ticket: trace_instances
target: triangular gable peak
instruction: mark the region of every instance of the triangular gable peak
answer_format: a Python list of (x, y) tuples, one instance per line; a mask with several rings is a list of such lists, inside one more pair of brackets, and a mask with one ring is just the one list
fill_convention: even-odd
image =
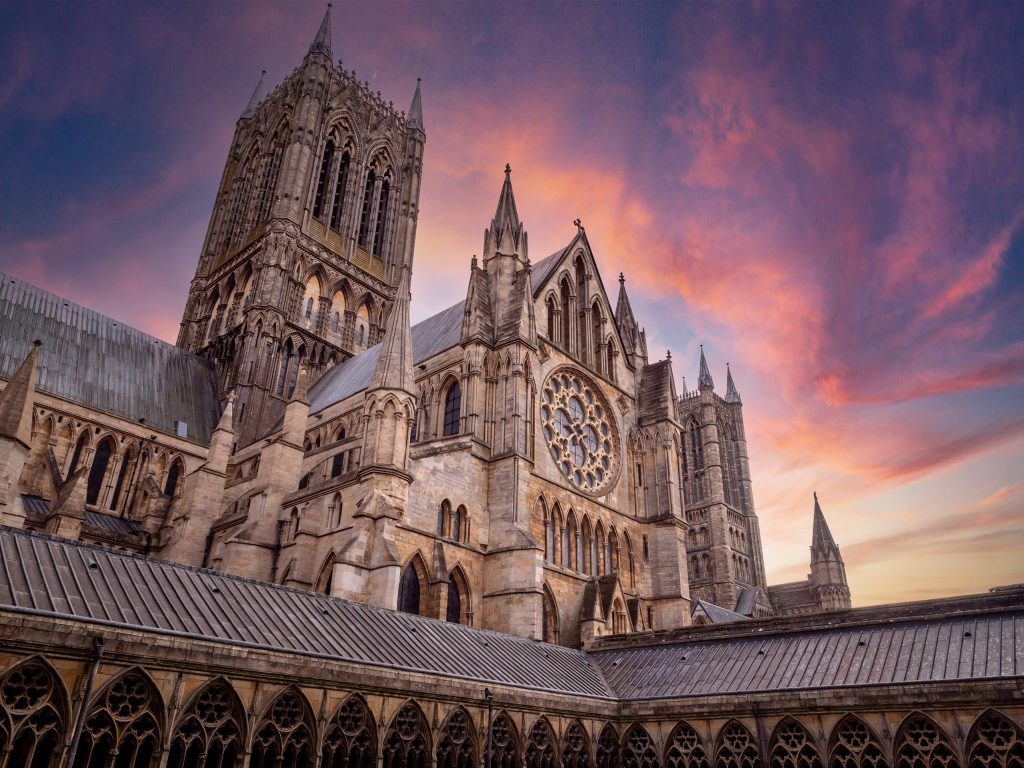
[[(567, 274), (572, 292), (576, 292), (576, 263), (581, 257), (585, 269), (596, 278), (596, 290), (591, 292), (590, 303), (592, 304), (595, 297), (600, 297), (603, 311), (623, 353), (627, 350), (615, 319), (615, 305), (605, 287), (601, 274), (585, 231), (582, 226), (578, 226), (578, 231), (571, 241), (563, 248), (535, 264), (532, 271), (533, 293), (538, 310), (552, 293), (557, 302), (560, 282)], [(632, 367), (627, 360), (627, 366)]]

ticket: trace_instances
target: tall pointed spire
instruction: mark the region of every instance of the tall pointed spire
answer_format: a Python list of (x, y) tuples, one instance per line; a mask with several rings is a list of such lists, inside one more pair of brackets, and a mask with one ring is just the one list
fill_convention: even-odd
[(326, 11), (315, 38), (309, 49), (308, 54), (319, 53), (326, 55), (330, 59), (332, 55), (331, 50), (331, 10), (332, 4), (328, 3)]
[(25, 358), (0, 395), (0, 438), (10, 438), (28, 447), (31, 441), (32, 404), (35, 396), (35, 385), (38, 351), (41, 343), (36, 341)]
[(410, 305), (409, 268), (403, 268), (394, 304), (385, 324), (385, 332), (368, 390), (381, 389), (388, 389), (405, 391), (415, 396), (416, 392), (414, 379), (410, 319)]
[(700, 363), (698, 383), (699, 388), (702, 389), (708, 388), (713, 389), (714, 385), (704, 353), (703, 346), (702, 344), (700, 347)]
[(407, 128), (418, 130), (425, 133), (422, 110), (421, 83), (421, 78), (417, 78), (417, 83), (416, 87), (407, 118), (406, 124)]
[(241, 115), (241, 119), (247, 119), (252, 117), (262, 97), (264, 79), (267, 71), (262, 69), (260, 77), (249, 101), (247, 106)]
[(500, 193), (495, 215), (490, 228), (485, 234), (485, 259), (499, 252), (508, 255), (518, 253), (525, 258), (525, 234), (522, 223), (519, 218), (510, 177), (511, 171), (510, 165), (506, 163), (504, 182)]
[(738, 404), (742, 404), (742, 400), (734, 383), (731, 373), (731, 368), (727, 362), (727, 383), (726, 402)]
[(812, 563), (816, 559), (827, 559), (829, 555), (834, 553), (835, 557), (839, 558), (839, 549), (832, 535), (820, 506), (816, 492), (814, 492), (814, 512), (812, 534)]

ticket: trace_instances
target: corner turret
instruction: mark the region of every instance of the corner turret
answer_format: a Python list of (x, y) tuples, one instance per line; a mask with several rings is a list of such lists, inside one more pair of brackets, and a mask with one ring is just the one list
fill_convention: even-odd
[(839, 548), (832, 535), (820, 506), (816, 492), (815, 491), (812, 533), (810, 584), (819, 601), (822, 610), (839, 610), (851, 608), (851, 598), (843, 560)]

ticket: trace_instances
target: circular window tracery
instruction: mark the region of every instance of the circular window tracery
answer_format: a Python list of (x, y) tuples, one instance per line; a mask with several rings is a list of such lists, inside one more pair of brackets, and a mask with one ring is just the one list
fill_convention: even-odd
[(543, 388), (540, 420), (551, 457), (562, 473), (576, 488), (588, 493), (599, 493), (611, 484), (618, 471), (618, 441), (611, 410), (597, 389), (584, 379), (570, 370), (562, 370), (550, 375)]

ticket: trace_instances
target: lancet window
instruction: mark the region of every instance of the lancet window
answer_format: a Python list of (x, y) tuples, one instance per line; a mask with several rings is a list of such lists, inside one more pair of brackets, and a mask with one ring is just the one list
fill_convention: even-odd
[(531, 729), (525, 752), (525, 768), (555, 768), (556, 762), (556, 756), (554, 744), (554, 738), (550, 726), (546, 720), (541, 717)]
[(408, 703), (401, 708), (390, 725), (384, 740), (383, 751), (383, 768), (427, 768), (430, 762), (429, 745), (427, 739), (428, 730), (423, 716), (416, 704)]
[(133, 670), (120, 676), (105, 688), (90, 707), (76, 755), (74, 768), (110, 766), (116, 755), (117, 768), (148, 768), (160, 743), (159, 722), (160, 704), (158, 695), (150, 682), (140, 672)]
[(443, 430), (443, 436), (452, 436), (458, 434), (460, 430), (461, 396), (461, 389), (458, 382), (454, 382), (449, 388), (446, 395), (445, 402)]
[(373, 194), (376, 182), (376, 173), (375, 169), (371, 168), (367, 176), (363, 196), (358, 237), (358, 245), (365, 249), (368, 247), (368, 242), (370, 227), (370, 218), (372, 214)]
[(634, 724), (627, 733), (623, 741), (622, 758), (622, 768), (660, 768), (660, 763), (651, 738), (647, 732), (642, 726)]
[(566, 730), (561, 757), (561, 768), (592, 768), (593, 764), (590, 757), (589, 738), (581, 725), (574, 720)]
[(436, 752), (436, 768), (475, 768), (476, 762), (476, 753), (472, 723), (463, 710), (457, 709), (451, 715), (445, 724), (438, 741)]
[(343, 153), (339, 162), (335, 182), (329, 225), (332, 230), (339, 231), (341, 224), (341, 218), (344, 211), (344, 199), (347, 187), (351, 158), (350, 151), (346, 149)]
[(769, 764), (771, 768), (823, 768), (821, 759), (808, 732), (801, 724), (790, 718), (785, 718), (776, 728), (772, 739), (769, 757)]
[(303, 768), (310, 763), (313, 755), (313, 731), (312, 720), (305, 702), (296, 691), (288, 689), (278, 696), (260, 721), (252, 744), (249, 768)]
[(399, 587), (398, 610), (402, 612), (419, 615), (420, 611), (420, 597), (421, 587), (419, 577), (412, 562), (403, 571)]
[(190, 768), (201, 765), (205, 768), (235, 768), (239, 754), (243, 751), (242, 725), (245, 721), (245, 713), (234, 691), (222, 681), (214, 681), (206, 686), (193, 699), (174, 732), (167, 764), (168, 768)]
[(670, 736), (665, 758), (665, 768), (710, 768), (710, 762), (702, 740), (694, 728), (687, 723), (680, 722)]
[(376, 768), (376, 730), (372, 716), (362, 699), (357, 696), (350, 696), (339, 708), (327, 728), (327, 733), (322, 751), (321, 768)]
[(373, 255), (380, 255), (382, 252), (387, 222), (387, 216), (390, 194), (390, 176), (386, 173), (382, 182), (378, 199), (377, 213), (373, 246), (372, 251)]
[(835, 728), (832, 733), (829, 764), (833, 768), (889, 768), (889, 763), (885, 758), (880, 744), (865, 724), (856, 717), (846, 716)]
[(60, 681), (49, 667), (35, 659), (29, 659), (6, 672), (0, 682), (0, 765), (29, 768), (48, 768), (60, 750), (60, 743), (66, 728), (65, 706)]
[(611, 725), (605, 725), (600, 734), (597, 745), (595, 758), (596, 768), (620, 768), (621, 762), (621, 755), (619, 743), (617, 735)]
[(951, 745), (939, 728), (929, 717), (919, 714), (909, 716), (902, 726), (895, 742), (894, 753), (896, 768), (917, 768), (922, 765), (931, 768), (960, 768), (960, 763), (957, 759)]
[(328, 189), (330, 170), (334, 156), (335, 148), (333, 140), (328, 140), (325, 147), (320, 168), (314, 200), (313, 211), (313, 217), (317, 219), (322, 219), (323, 217)]
[(95, 453), (88, 477), (86, 504), (97, 504), (102, 487), (107, 468), (113, 449), (112, 440), (108, 438), (102, 441), (98, 446)]

